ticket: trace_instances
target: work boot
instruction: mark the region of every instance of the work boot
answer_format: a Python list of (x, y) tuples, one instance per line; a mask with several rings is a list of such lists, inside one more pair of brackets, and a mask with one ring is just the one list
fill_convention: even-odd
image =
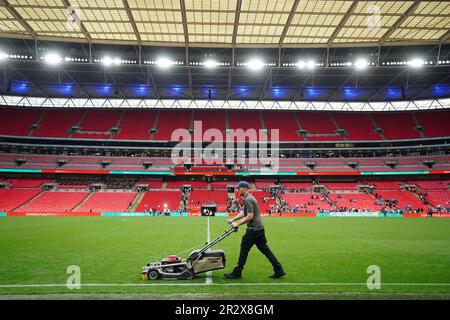
[(282, 277), (286, 274), (283, 269), (282, 269), (275, 271), (274, 274), (270, 275), (269, 278), (276, 279), (278, 279)]
[(233, 271), (233, 272), (225, 274), (224, 275), (225, 278), (230, 279), (240, 279), (241, 277), (241, 269), (240, 269), (237, 267), (235, 267)]

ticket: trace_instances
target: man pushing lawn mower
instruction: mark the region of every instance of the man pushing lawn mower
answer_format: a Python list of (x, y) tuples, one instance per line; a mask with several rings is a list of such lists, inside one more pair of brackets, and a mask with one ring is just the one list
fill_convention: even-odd
[(225, 274), (225, 278), (232, 279), (237, 279), (241, 278), (243, 269), (247, 259), (249, 252), (253, 245), (256, 245), (260, 252), (264, 254), (273, 266), (274, 273), (268, 277), (273, 278), (279, 278), (284, 277), (285, 273), (281, 265), (267, 244), (264, 227), (260, 214), (259, 206), (257, 201), (249, 192), (249, 183), (242, 181), (236, 186), (239, 196), (243, 197), (244, 211), (232, 219), (227, 220), (227, 223), (231, 224), (233, 228), (238, 228), (240, 225), (247, 224), (247, 229), (242, 239), (238, 264), (234, 269), (233, 272)]

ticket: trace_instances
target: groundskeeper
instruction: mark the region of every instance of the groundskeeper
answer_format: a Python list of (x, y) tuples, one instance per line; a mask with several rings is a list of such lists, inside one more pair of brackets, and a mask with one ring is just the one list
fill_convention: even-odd
[(258, 202), (249, 192), (249, 184), (245, 181), (241, 181), (236, 187), (240, 197), (243, 197), (243, 212), (226, 222), (236, 228), (243, 224), (247, 224), (247, 228), (245, 233), (242, 238), (238, 265), (234, 268), (233, 272), (225, 274), (225, 278), (232, 279), (237, 279), (241, 278), (243, 269), (247, 259), (249, 252), (253, 245), (256, 245), (260, 252), (264, 254), (273, 266), (274, 274), (270, 275), (269, 278), (279, 278), (284, 277), (285, 273), (281, 265), (273, 253), (268, 246), (263, 223), (261, 217)]

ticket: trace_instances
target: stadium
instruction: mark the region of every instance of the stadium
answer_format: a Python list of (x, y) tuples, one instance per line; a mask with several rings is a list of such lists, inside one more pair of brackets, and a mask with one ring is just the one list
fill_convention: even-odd
[[(160, 0), (0, 0), (0, 275), (0, 299), (450, 299), (450, 3), (446, 1)], [(226, 253), (225, 269), (203, 272), (188, 280), (169, 281), (141, 279), (142, 266), (175, 254), (183, 258), (229, 229), (227, 222), (245, 209), (236, 186), (241, 180), (249, 183), (249, 193), (257, 200), (269, 243), (287, 273), (282, 279), (268, 279), (272, 265), (253, 247), (241, 279), (224, 279), (237, 261), (245, 225), (216, 245)]]

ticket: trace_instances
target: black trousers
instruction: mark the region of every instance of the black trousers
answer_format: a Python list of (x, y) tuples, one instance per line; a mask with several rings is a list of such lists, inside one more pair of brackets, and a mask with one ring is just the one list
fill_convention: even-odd
[(282, 270), (282, 267), (273, 253), (270, 249), (267, 244), (267, 240), (265, 236), (265, 232), (264, 229), (259, 230), (255, 231), (250, 229), (247, 229), (245, 234), (243, 235), (241, 245), (239, 258), (238, 265), (234, 270), (235, 273), (241, 273), (247, 260), (248, 254), (253, 245), (256, 245), (259, 251), (265, 255), (272, 265), (275, 272)]

